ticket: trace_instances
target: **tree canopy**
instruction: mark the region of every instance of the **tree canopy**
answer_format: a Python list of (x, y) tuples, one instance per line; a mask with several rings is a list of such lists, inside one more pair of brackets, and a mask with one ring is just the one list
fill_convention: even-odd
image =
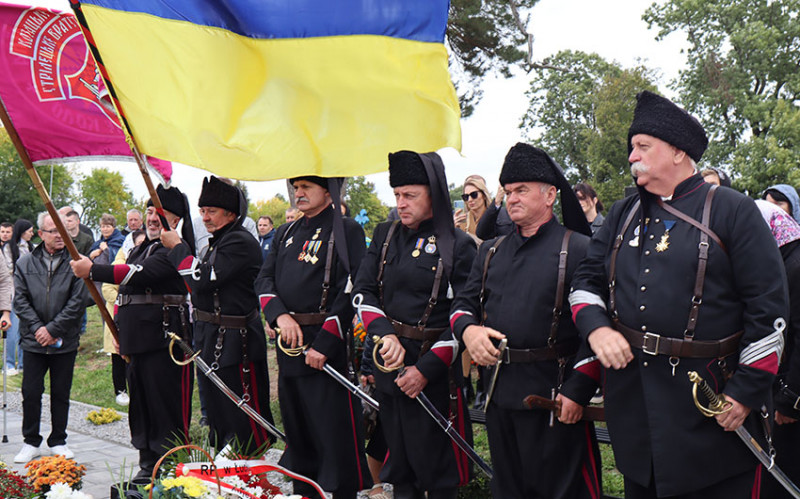
[(352, 216), (354, 217), (359, 214), (362, 209), (366, 210), (369, 221), (364, 227), (365, 234), (370, 237), (377, 224), (385, 221), (388, 215), (390, 208), (381, 202), (377, 195), (374, 183), (367, 181), (364, 176), (356, 176), (348, 179), (345, 198)]
[(643, 66), (627, 69), (614, 62), (607, 61), (598, 55), (575, 51), (562, 51), (542, 61), (546, 64), (565, 69), (545, 69), (536, 74), (527, 93), (530, 98), (530, 106), (523, 116), (520, 125), (529, 141), (544, 150), (561, 165), (571, 183), (585, 181), (595, 187), (601, 200), (609, 205), (623, 196), (624, 186), (632, 184), (627, 159), (627, 131), (632, 120), (636, 94), (644, 89), (655, 90), (653, 72)]
[(269, 216), (272, 220), (275, 227), (279, 226), (285, 222), (285, 212), (291, 205), (282, 194), (278, 194), (269, 199), (257, 201), (254, 203), (250, 203), (248, 211), (249, 216), (255, 220), (264, 215)]
[(126, 214), (128, 210), (135, 207), (141, 209), (134, 200), (133, 195), (125, 183), (121, 174), (102, 167), (93, 169), (90, 175), (84, 177), (79, 184), (80, 190), (76, 201), (82, 206), (81, 221), (85, 224), (95, 228), (99, 226), (99, 220), (102, 214), (109, 213), (115, 216), (117, 220), (117, 228), (124, 227), (126, 220)]
[[(3, 190), (0, 200), (0, 221), (7, 221), (12, 223), (19, 218), (27, 219), (35, 224), (38, 213), (45, 210), (44, 204), (36, 191), (30, 178), (12, 143), (5, 130), (0, 127), (0, 184)], [(72, 171), (63, 165), (53, 165), (53, 186), (51, 198), (56, 208), (69, 204), (73, 201), (72, 189)], [(50, 187), (50, 166), (41, 166), (36, 168), (46, 189)]]
[(669, 0), (660, 4), (653, 4), (644, 14), (645, 21), (660, 28), (659, 40), (676, 31), (686, 32), (690, 46), (687, 53), (688, 66), (674, 85), (680, 94), (681, 104), (700, 119), (709, 134), (710, 144), (702, 163), (731, 171), (735, 187), (755, 196), (772, 183), (800, 184), (800, 172), (796, 167), (800, 161), (800, 40), (800, 0), (704, 0)]

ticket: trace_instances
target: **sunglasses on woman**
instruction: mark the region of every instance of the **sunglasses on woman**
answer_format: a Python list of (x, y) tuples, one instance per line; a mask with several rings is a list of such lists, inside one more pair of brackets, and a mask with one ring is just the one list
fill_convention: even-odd
[(465, 202), (467, 202), (470, 198), (475, 199), (477, 199), (480, 193), (479, 191), (474, 191), (468, 194), (462, 194), (461, 199)]

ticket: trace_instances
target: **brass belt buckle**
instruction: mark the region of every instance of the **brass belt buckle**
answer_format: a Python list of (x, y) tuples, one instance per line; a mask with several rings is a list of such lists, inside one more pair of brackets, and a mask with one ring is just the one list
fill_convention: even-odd
[[(647, 354), (655, 356), (658, 355), (658, 350), (660, 342), (660, 335), (655, 333), (647, 332), (644, 336), (642, 344), (642, 351)], [(650, 346), (652, 341), (654, 344)]]

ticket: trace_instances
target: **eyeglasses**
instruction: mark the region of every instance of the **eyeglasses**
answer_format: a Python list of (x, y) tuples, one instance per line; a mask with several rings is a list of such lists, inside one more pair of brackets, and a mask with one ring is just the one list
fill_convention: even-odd
[(477, 199), (480, 194), (480, 192), (478, 191), (474, 191), (468, 194), (462, 194), (461, 199), (465, 202), (467, 202), (470, 198), (475, 199)]
[(58, 233), (58, 231), (57, 229), (53, 229), (47, 230), (40, 229), (40, 231), (46, 233), (51, 234)]

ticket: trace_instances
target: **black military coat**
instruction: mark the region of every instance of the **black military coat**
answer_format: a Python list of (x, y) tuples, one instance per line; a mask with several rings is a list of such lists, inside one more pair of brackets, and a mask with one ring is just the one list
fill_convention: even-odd
[[(497, 251), (490, 261), (486, 286), (485, 308), (486, 314), (485, 326), (490, 327), (506, 335), (509, 349), (530, 349), (546, 347), (550, 334), (558, 277), (559, 254), (566, 229), (553, 217), (530, 238), (523, 238), (516, 229), (497, 247)], [(557, 388), (559, 373), (557, 360), (526, 363), (514, 363), (501, 365), (492, 401), (505, 409), (524, 409), (523, 398), (533, 393), (550, 399), (552, 389)], [(480, 295), (484, 264), (487, 254), (496, 240), (484, 241), (479, 250), (463, 292), (458, 294), (451, 308), (451, 323), (455, 334), (461, 339), (467, 326), (481, 324)], [(572, 233), (568, 248), (567, 268), (562, 308), (556, 339), (557, 343), (575, 340), (580, 336), (571, 319), (567, 296), (572, 276), (586, 250), (590, 238), (578, 233)], [(589, 401), (597, 386), (593, 377), (572, 369), (578, 359), (583, 360), (590, 352), (584, 347), (581, 352), (569, 359), (561, 392), (570, 399), (583, 405)]]
[[(422, 222), (417, 230), (412, 230), (398, 223), (387, 251), (383, 278), (384, 288), (384, 301), (380, 303), (377, 277), (382, 248), (393, 222), (381, 223), (374, 231), (372, 243), (360, 268), (353, 292), (353, 296), (368, 334), (382, 336), (395, 333), (389, 319), (416, 326), (422, 317), (432, 293), (434, 280), (440, 257), (432, 219)], [(450, 329), (448, 319), (452, 296), (463, 288), (476, 253), (475, 242), (465, 233), (457, 229), (452, 275), (449, 280), (444, 272), (436, 297), (437, 301), (426, 324), (426, 328), (445, 328), (430, 350), (420, 357), (422, 341), (405, 338), (399, 339), (406, 350), (405, 365), (415, 365), (429, 382), (437, 380), (446, 384), (448, 367), (459, 358), (459, 349)], [(402, 394), (394, 383), (396, 373), (385, 374), (376, 369), (374, 373), (378, 388), (388, 393)]]
[[(214, 294), (218, 296), (221, 314), (226, 315), (246, 316), (258, 308), (258, 300), (254, 290), (254, 283), (262, 258), (259, 243), (237, 220), (215, 232), (209, 240), (209, 248), (201, 261), (193, 256), (187, 244), (179, 244), (170, 251), (169, 259), (178, 270), (191, 292), (192, 302), (195, 309), (213, 313), (215, 309)], [(247, 324), (246, 351), (248, 360), (259, 361), (266, 359), (266, 337), (260, 316), (256, 314)], [(209, 365), (214, 361), (215, 346), (220, 329), (217, 325), (198, 320), (195, 324), (195, 343), (202, 346), (202, 357)], [(241, 333), (236, 329), (228, 328), (223, 336), (223, 345), (219, 362), (220, 368), (240, 364), (243, 354)]]
[[(155, 295), (187, 295), (187, 289), (181, 276), (168, 258), (169, 250), (163, 246), (160, 240), (145, 239), (142, 244), (132, 249), (126, 263), (114, 265), (94, 264), (92, 268), (92, 279), (96, 281), (110, 283), (119, 285), (119, 295), (144, 295), (148, 293)], [(117, 307), (115, 320), (118, 326), (120, 350), (121, 355), (136, 354), (166, 349), (169, 342), (163, 327), (164, 311), (161, 304), (130, 304)], [(191, 342), (191, 327), (189, 326), (188, 303), (185, 303), (182, 322), (177, 307), (168, 307), (169, 331), (175, 332)]]
[[(330, 250), (329, 241), (333, 226), (333, 205), (314, 217), (304, 216), (295, 222), (282, 225), (278, 230), (256, 281), (255, 285), (266, 320), (274, 326), (278, 316), (287, 313), (318, 313), (320, 309), (327, 255)], [(327, 357), (330, 364), (338, 369), (344, 369), (346, 357), (346, 339), (353, 316), (349, 295), (345, 293), (349, 277), (334, 248), (329, 291), (326, 306), (327, 318), (322, 326), (302, 326), (304, 342)], [(365, 253), (365, 238), (363, 230), (359, 224), (346, 216), (343, 220), (351, 272), (354, 276)], [(278, 360), (282, 376), (309, 375), (320, 372), (306, 365), (303, 356), (291, 357), (278, 350)], [(301, 257), (308, 253), (317, 259), (306, 260)]]
[[(658, 495), (677, 495), (702, 488), (755, 467), (755, 459), (732, 432), (724, 432), (714, 419), (706, 418), (695, 408), (686, 371), (695, 370), (718, 392), (722, 392), (756, 411), (770, 401), (770, 389), (777, 367), (787, 315), (786, 283), (779, 251), (753, 200), (731, 189), (719, 188), (714, 197), (709, 225), (727, 248), (727, 252), (711, 240), (704, 288), (694, 339), (699, 340), (719, 340), (743, 329), (738, 354), (731, 355), (724, 361), (734, 374), (727, 384), (716, 359), (682, 358), (673, 374), (667, 355), (652, 356), (633, 348), (634, 359), (624, 370), (607, 370), (605, 392), (606, 417), (619, 470), (629, 479), (646, 486), (654, 469)], [(625, 233), (617, 261), (616, 292), (620, 322), (633, 329), (682, 339), (687, 326), (697, 272), (700, 231), (657, 206), (654, 196), (641, 189), (642, 210)], [(600, 326), (612, 326), (608, 305), (608, 277), (612, 244), (638, 196), (632, 196), (614, 204), (602, 228), (594, 235), (586, 257), (573, 279), (574, 290), (570, 299), (580, 331), (586, 336)], [(669, 204), (700, 222), (708, 186), (698, 174), (679, 184)], [(757, 426), (750, 432), (764, 434)]]

